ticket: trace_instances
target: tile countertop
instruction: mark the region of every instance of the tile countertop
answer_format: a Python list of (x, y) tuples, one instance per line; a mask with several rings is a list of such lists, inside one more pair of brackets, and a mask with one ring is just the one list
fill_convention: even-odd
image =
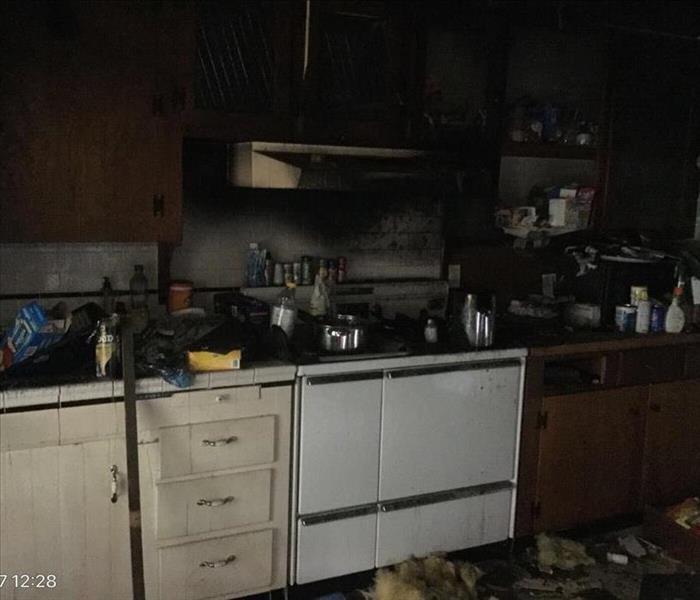
[[(179, 388), (168, 383), (159, 377), (138, 378), (136, 386), (136, 394), (159, 396), (202, 389), (284, 382), (292, 382), (296, 374), (296, 366), (282, 361), (262, 361), (253, 363), (239, 370), (222, 372), (202, 373), (196, 375), (192, 386), (185, 388)], [(36, 406), (79, 402), (89, 400), (98, 400), (121, 396), (123, 392), (123, 383), (119, 380), (103, 380), (91, 379), (87, 381), (61, 383), (57, 385), (19, 385), (0, 390), (0, 411), (22, 409)]]

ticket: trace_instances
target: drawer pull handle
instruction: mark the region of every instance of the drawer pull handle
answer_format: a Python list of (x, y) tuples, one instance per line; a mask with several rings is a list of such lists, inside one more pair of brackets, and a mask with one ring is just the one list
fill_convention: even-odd
[(201, 441), (203, 446), (215, 447), (227, 445), (238, 440), (238, 436), (229, 436), (231, 437), (212, 440), (205, 439)]
[(199, 566), (203, 568), (218, 568), (226, 566), (230, 564), (236, 560), (236, 555), (231, 555), (226, 558), (222, 560), (216, 561), (204, 561), (200, 562)]
[(112, 465), (110, 468), (111, 479), (110, 484), (110, 490), (111, 492), (110, 499), (112, 503), (116, 503), (118, 499), (118, 488), (119, 482), (118, 477), (119, 473), (117, 465)]
[(234, 496), (226, 496), (228, 497), (212, 499), (200, 498), (197, 502), (197, 506), (218, 507), (230, 503), (234, 500)]

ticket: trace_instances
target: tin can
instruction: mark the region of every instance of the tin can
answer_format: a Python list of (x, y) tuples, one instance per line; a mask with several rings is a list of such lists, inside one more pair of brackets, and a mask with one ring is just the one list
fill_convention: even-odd
[(328, 260), (328, 280), (334, 284), (337, 280), (337, 272), (336, 261), (332, 259)]
[(648, 300), (648, 290), (647, 286), (630, 286), (630, 304), (633, 306), (638, 306), (639, 302)]
[(318, 272), (320, 276), (321, 280), (325, 280), (328, 276), (328, 270), (327, 263), (326, 259), (321, 258), (320, 260), (319, 258), (319, 270)]
[(264, 273), (265, 279), (265, 286), (272, 286), (274, 279), (274, 265), (273, 261), (268, 257), (265, 261), (265, 269)]
[(286, 285), (290, 283), (294, 283), (294, 279), (293, 264), (291, 263), (283, 263), (283, 273), (284, 275), (283, 280), (283, 284)]
[(297, 285), (302, 285), (302, 263), (297, 261), (293, 263), (293, 282)]
[(627, 304), (625, 305), (617, 305), (615, 311), (615, 327), (616, 331), (625, 333), (634, 332), (635, 328), (637, 307)]
[(665, 314), (666, 310), (664, 306), (659, 304), (655, 304), (651, 307), (650, 326), (650, 331), (654, 333), (663, 332), (665, 329)]
[(119, 362), (120, 356), (118, 326), (118, 317), (115, 316), (103, 319), (98, 322), (95, 352), (96, 376), (99, 378), (113, 378), (119, 376)]
[(168, 302), (168, 312), (171, 313), (191, 307), (193, 294), (193, 283), (190, 281), (181, 280), (183, 281), (173, 281), (169, 283)]
[(310, 285), (313, 283), (312, 270), (312, 260), (310, 256), (302, 256), (301, 265), (301, 280), (302, 285)]
[(283, 263), (274, 263), (273, 282), (274, 286), (281, 286), (285, 283)]
[(640, 300), (637, 306), (637, 310), (635, 328), (635, 332), (638, 333), (644, 334), (649, 333), (651, 313), (651, 302), (648, 300)]

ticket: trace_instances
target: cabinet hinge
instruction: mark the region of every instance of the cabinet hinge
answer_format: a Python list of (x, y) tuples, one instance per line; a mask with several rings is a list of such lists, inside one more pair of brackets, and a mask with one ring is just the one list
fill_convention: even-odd
[(164, 210), (165, 206), (164, 199), (164, 194), (155, 194), (153, 197), (153, 217), (164, 217)]
[(539, 411), (537, 416), (537, 420), (536, 429), (546, 429), (548, 424), (548, 411)]
[(533, 501), (531, 504), (531, 514), (533, 518), (539, 518), (541, 514), (541, 503), (538, 501)]

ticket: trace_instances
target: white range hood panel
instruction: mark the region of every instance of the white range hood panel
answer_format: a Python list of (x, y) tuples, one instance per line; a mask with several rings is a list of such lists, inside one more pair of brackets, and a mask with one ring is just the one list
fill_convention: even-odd
[[(432, 166), (433, 155), (422, 150), (340, 146), (261, 142), (248, 142), (229, 145), (229, 181), (237, 187), (276, 189), (351, 189), (359, 180), (363, 182), (392, 178), (425, 178), (434, 177)], [(313, 174), (304, 181), (306, 174)]]

